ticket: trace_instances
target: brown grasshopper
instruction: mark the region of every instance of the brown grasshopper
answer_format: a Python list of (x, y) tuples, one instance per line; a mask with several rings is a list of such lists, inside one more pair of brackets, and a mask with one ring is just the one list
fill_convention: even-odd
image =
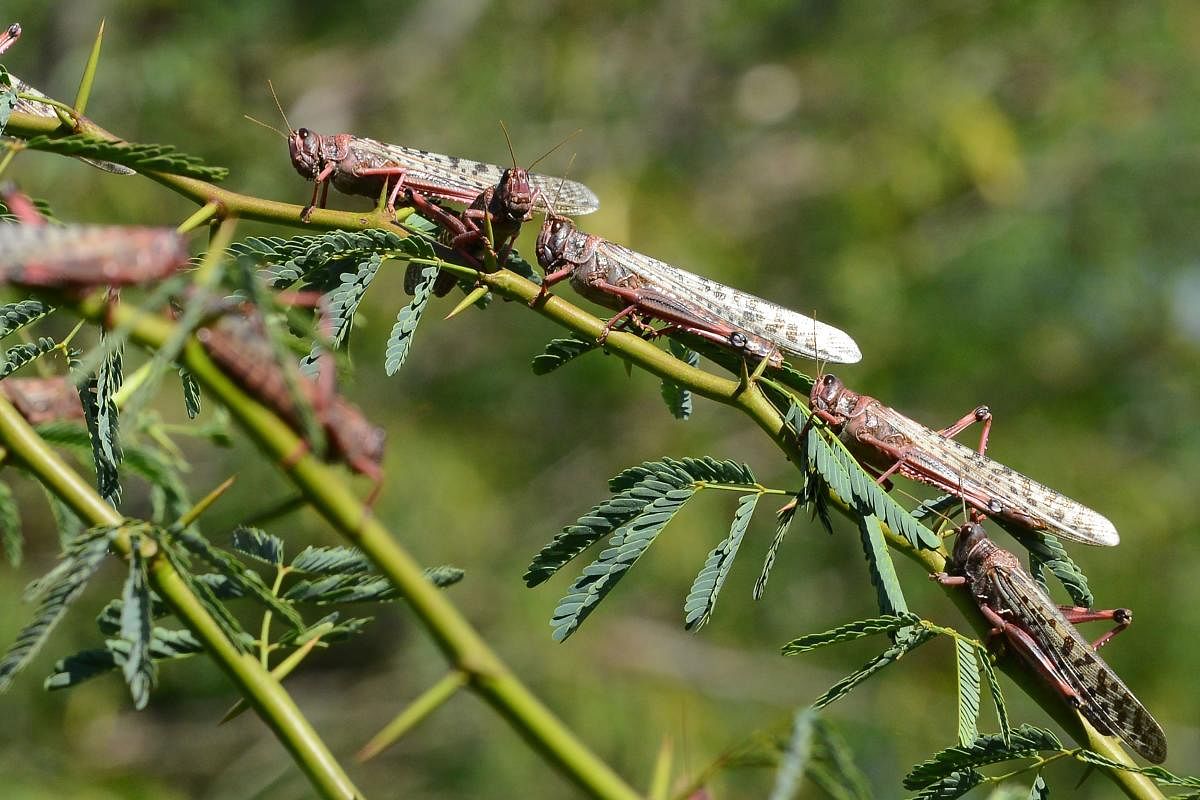
[[(385, 447), (385, 431), (371, 424), (360, 409), (336, 393), (320, 379), (314, 380), (302, 375), (294, 363), (280, 364), (263, 327), (265, 322), (257, 315), (226, 313), (211, 325), (198, 331), (196, 335), (214, 362), (236, 383), (279, 416), (295, 431), (303, 435), (304, 420), (290, 386), (297, 386), (320, 424), (326, 440), (328, 460), (343, 463), (373, 481), (373, 487), (366, 501), (368, 506), (373, 504), (382, 486), (383, 475), (381, 466)], [(289, 464), (302, 455), (302, 451), (287, 459)], [(284, 369), (291, 370), (290, 380)], [(333, 373), (322, 370), (322, 376)]]
[(0, 382), (0, 391), (32, 426), (52, 422), (84, 420), (84, 412), (77, 389), (73, 382), (65, 376), (39, 378), (8, 378)]
[[(977, 408), (949, 427), (936, 432), (872, 398), (849, 390), (837, 377), (825, 373), (815, 381), (809, 399), (813, 413), (832, 427), (855, 454), (868, 465), (881, 470), (880, 482), (896, 473), (956, 495), (982, 513), (997, 516), (1034, 530), (1047, 530), (1068, 539), (1092, 545), (1117, 545), (1120, 537), (1112, 523), (1101, 514), (985, 456), (992, 416), (986, 405)], [(977, 452), (951, 438), (976, 421), (984, 423)]]
[[(325, 208), (330, 184), (343, 193), (374, 198), (387, 194), (386, 209), (392, 215), (402, 191), (408, 190), (457, 203), (470, 204), (483, 192), (501, 180), (505, 169), (496, 165), (383, 142), (347, 133), (324, 135), (307, 128), (293, 129), (279, 106), (289, 131), (286, 137), (293, 166), (302, 177), (315, 183), (312, 199), (300, 216), (306, 222), (314, 207)], [(596, 210), (599, 204), (595, 194), (583, 184), (566, 181), (560, 202), (566, 213), (585, 214)], [(541, 192), (558, 185), (559, 179), (532, 173), (528, 178), (533, 188)]]
[(550, 213), (540, 232), (536, 244), (537, 260), (546, 273), (537, 303), (551, 285), (569, 278), (575, 290), (587, 299), (620, 312), (607, 323), (606, 331), (625, 317), (648, 317), (668, 322), (668, 326), (745, 354), (768, 360), (775, 367), (782, 362), (781, 352), (842, 363), (855, 363), (861, 359), (861, 352), (851, 337), (842, 331), (755, 296), (702, 277), (577, 229), (565, 215)]
[[(1162, 728), (1096, 651), (1132, 622), (1132, 613), (1128, 609), (1094, 610), (1056, 605), (1023, 567), (1015, 555), (992, 542), (981, 525), (974, 520), (959, 527), (948, 572), (930, 576), (942, 584), (968, 587), (986, 620), (993, 626), (992, 635), (1003, 635), (1010, 646), (1102, 734), (1117, 736), (1148, 760), (1160, 764), (1166, 759), (1167, 745)], [(1091, 644), (1086, 641), (1073, 625), (1095, 620), (1112, 620), (1117, 626)]]
[(54, 288), (77, 292), (105, 286), (118, 287), (153, 282), (167, 277), (188, 263), (189, 255), (184, 238), (172, 228), (104, 225), (47, 225), (27, 197), (9, 187), (0, 187), (0, 197), (23, 224), (0, 225), (0, 283), (37, 288)]

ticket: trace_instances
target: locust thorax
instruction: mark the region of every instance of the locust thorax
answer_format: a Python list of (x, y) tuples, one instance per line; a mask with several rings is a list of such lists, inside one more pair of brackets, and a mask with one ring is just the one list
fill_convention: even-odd
[(321, 135), (302, 127), (291, 132), (288, 138), (290, 156), (294, 167), (301, 176), (309, 180), (315, 179), (320, 171), (321, 163), (320, 143), (322, 139)]
[(551, 271), (558, 267), (566, 248), (567, 241), (575, 231), (574, 225), (568, 218), (553, 213), (548, 215), (539, 233), (536, 244), (536, 254), (539, 265), (546, 271)]
[(534, 192), (531, 186), (528, 173), (523, 167), (505, 168), (497, 188), (496, 198), (499, 208), (509, 222), (517, 223), (526, 221), (532, 218), (534, 202)]
[(842, 381), (832, 374), (827, 373), (818, 377), (810, 393), (810, 404), (813, 409), (825, 412), (839, 419), (834, 424), (840, 424), (852, 415), (861, 395), (846, 388)]

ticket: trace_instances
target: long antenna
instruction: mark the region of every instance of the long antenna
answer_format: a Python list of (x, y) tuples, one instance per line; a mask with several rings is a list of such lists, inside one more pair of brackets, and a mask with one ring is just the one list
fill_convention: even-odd
[(550, 214), (554, 216), (560, 216), (556, 210), (556, 204), (563, 188), (567, 180), (567, 177), (577, 155), (573, 153), (555, 191), (555, 195), (553, 201), (547, 201)]
[(295, 130), (290, 124), (290, 122), (282, 108), (281, 104), (274, 89), (272, 81), (268, 78), (268, 85), (273, 98), (278, 109), (285, 122), (285, 126), (288, 128), (289, 132)]
[(535, 166), (577, 135), (582, 132), (583, 128), (579, 128), (566, 136), (551, 148), (536, 159), (527, 167), (531, 170)]
[(243, 114), (244, 118), (254, 123), (274, 132), (286, 140), (289, 136), (278, 129), (247, 114)]
[(512, 162), (513, 169), (518, 169), (517, 159), (514, 151), (509, 133), (503, 120), (499, 120), (499, 124), (505, 139), (510, 155)]

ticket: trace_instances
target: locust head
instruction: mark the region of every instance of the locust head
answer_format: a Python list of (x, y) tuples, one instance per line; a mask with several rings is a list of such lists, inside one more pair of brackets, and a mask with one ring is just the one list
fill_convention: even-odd
[(300, 175), (308, 180), (314, 180), (320, 171), (322, 158), (321, 151), (321, 135), (302, 127), (291, 131), (288, 137), (289, 152), (294, 167)]
[(984, 528), (978, 522), (969, 521), (958, 528), (951, 560), (955, 568), (960, 571), (965, 570), (977, 548), (990, 541)]
[(544, 270), (550, 271), (556, 268), (563, 259), (569, 238), (576, 229), (569, 218), (553, 213), (549, 213), (539, 233), (536, 244), (536, 253), (538, 262)]
[(500, 211), (510, 222), (519, 223), (532, 219), (534, 200), (534, 191), (531, 186), (527, 170), (519, 167), (505, 168), (496, 190), (496, 199)]
[(829, 373), (825, 373), (817, 378), (810, 393), (810, 404), (813, 409), (825, 412), (842, 421), (851, 416), (859, 399), (859, 395), (847, 389), (841, 380)]

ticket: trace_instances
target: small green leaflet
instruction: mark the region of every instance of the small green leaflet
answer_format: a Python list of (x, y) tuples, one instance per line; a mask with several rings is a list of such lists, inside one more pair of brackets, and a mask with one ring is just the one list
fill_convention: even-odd
[(282, 540), (257, 528), (242, 525), (233, 532), (231, 543), (232, 548), (245, 555), (272, 566), (280, 566), (283, 561), (283, 544)]
[[(691, 391), (684, 388), (675, 383), (664, 378), (661, 384), (661, 395), (670, 412), (676, 419), (687, 420), (691, 416), (693, 408), (693, 399)], [(681, 343), (673, 339), (668, 339), (668, 350), (676, 358), (693, 367), (698, 366), (700, 358), (699, 354)]]
[(898, 636), (894, 644), (878, 656), (874, 658), (858, 670), (839, 681), (813, 703), (814, 708), (823, 708), (844, 696), (860, 683), (936, 635), (932, 630), (916, 626), (908, 636)]
[(1042, 775), (1039, 773), (1031, 787), (1028, 800), (1048, 800), (1050, 796), (1049, 789)]
[(555, 338), (548, 342), (541, 353), (533, 358), (531, 362), (532, 371), (536, 375), (545, 375), (586, 353), (598, 349), (599, 345), (592, 341), (586, 341), (576, 338)]
[(768, 800), (791, 800), (797, 795), (811, 755), (816, 711), (811, 708), (804, 708), (795, 714), (791, 736), (781, 755), (773, 787)]
[(0, 338), (6, 337), (28, 325), (45, 317), (54, 311), (54, 307), (48, 305), (38, 300), (29, 299), (7, 304), (0, 305)]
[(981, 698), (980, 693), (980, 678), (975, 648), (972, 643), (955, 638), (956, 656), (956, 669), (958, 693), (958, 732), (960, 746), (970, 745), (978, 736), (977, 724)]
[(709, 553), (703, 568), (694, 581), (685, 602), (685, 627), (689, 630), (696, 631), (703, 627), (710, 619), (719, 594), (728, 576), (761, 494), (752, 494), (741, 497), (727, 538)]
[(31, 363), (57, 347), (57, 343), (53, 339), (46, 337), (40, 337), (37, 341), (25, 344), (16, 345), (3, 353), (3, 363), (0, 367), (0, 379), (6, 378), (19, 369)]
[(857, 639), (880, 633), (892, 633), (919, 624), (922, 620), (915, 614), (902, 614), (900, 615), (889, 615), (857, 621), (820, 633), (806, 635), (793, 640), (784, 646), (781, 652), (785, 655), (793, 655), (817, 649), (824, 646)]
[(903, 780), (906, 789), (919, 789), (930, 786), (953, 773), (1001, 762), (1030, 757), (1041, 751), (1059, 752), (1063, 749), (1061, 741), (1050, 731), (1030, 725), (1023, 725), (1013, 730), (1009, 742), (999, 735), (980, 736), (968, 744), (945, 749), (935, 754), (933, 758), (914, 767)]
[[(343, 272), (338, 286), (323, 297), (322, 314), (320, 329), (322, 333), (328, 336), (328, 344), (335, 349), (341, 347), (346, 340), (354, 323), (355, 316), (366, 291), (382, 264), (383, 256), (378, 253), (373, 253), (357, 264), (354, 270)], [(314, 378), (318, 371), (318, 360), (324, 349), (319, 342), (314, 342), (310, 351), (301, 361), (301, 371)]]
[(424, 266), (421, 271), (421, 278), (414, 288), (414, 295), (412, 301), (400, 311), (388, 339), (385, 354), (385, 371), (388, 376), (394, 375), (403, 365), (408, 356), (417, 327), (432, 296), (432, 292), (439, 270), (437, 266)]
[(778, 523), (776, 532), (767, 552), (760, 575), (755, 584), (752, 597), (756, 600), (760, 600), (765, 591), (765, 587), (783, 541), (801, 503), (801, 496), (797, 497), (778, 512)]
[(23, 553), (23, 543), (19, 510), (10, 487), (6, 483), (0, 482), (0, 541), (9, 564), (14, 567), (19, 567), (22, 561)]
[(129, 647), (121, 667), (136, 709), (141, 710), (148, 704), (150, 691), (156, 681), (156, 668), (150, 652), (152, 625), (152, 607), (146, 565), (140, 551), (141, 536), (134, 532), (130, 538), (129, 573), (122, 594), (122, 603), (120, 621), (120, 638)]
[(55, 137), (40, 135), (26, 141), (25, 146), (30, 149), (111, 162), (129, 167), (138, 171), (152, 171), (217, 182), (228, 176), (228, 168), (205, 165), (200, 158), (181, 153), (174, 146), (168, 145), (108, 141), (83, 133)]
[(868, 514), (857, 519), (862, 544), (869, 568), (871, 581), (876, 589), (878, 602), (881, 613), (885, 615), (896, 615), (906, 613), (908, 609), (879, 521), (873, 514)]

